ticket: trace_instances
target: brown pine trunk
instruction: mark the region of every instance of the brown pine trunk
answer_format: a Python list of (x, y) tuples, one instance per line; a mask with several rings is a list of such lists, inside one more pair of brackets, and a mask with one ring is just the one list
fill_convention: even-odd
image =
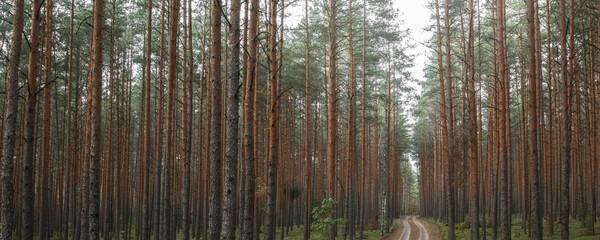
[(174, 173), (176, 149), (176, 138), (175, 134), (176, 128), (176, 98), (178, 63), (178, 36), (179, 24), (180, 0), (172, 0), (170, 6), (171, 8), (170, 12), (168, 40), (168, 54), (167, 97), (166, 142), (167, 147), (164, 174), (163, 211), (164, 216), (160, 219), (164, 220), (161, 239), (168, 239), (172, 237), (171, 228), (172, 211), (171, 195), (174, 190), (173, 178)]
[(304, 144), (306, 171), (305, 181), (306, 197), (305, 201), (306, 201), (305, 211), (306, 217), (304, 225), (304, 240), (310, 239), (311, 213), (312, 190), (311, 185), (312, 180), (311, 177), (312, 159), (310, 147), (310, 108), (311, 104), (310, 95), (310, 85), (309, 81), (310, 71), (310, 46), (308, 4), (308, 0), (305, 0), (305, 32), (306, 36), (305, 43), (305, 129)]
[(163, 81), (164, 63), (164, 49), (165, 9), (165, 0), (161, 0), (161, 21), (159, 44), (158, 77), (158, 84), (156, 104), (157, 111), (156, 121), (155, 154), (156, 158), (155, 163), (155, 188), (153, 216), (153, 234), (156, 239), (162, 236), (161, 215), (161, 210), (164, 206), (161, 196), (162, 183), (161, 180), (163, 178), (162, 167), (164, 163), (163, 152), (163, 136), (164, 118), (163, 114), (164, 104), (164, 85)]
[(37, 94), (38, 90), (37, 81), (39, 71), (38, 67), (40, 31), (41, 13), (41, 0), (37, 0), (32, 3), (32, 14), (30, 40), (30, 44), (28, 74), (27, 91), (25, 109), (25, 125), (23, 158), (22, 197), (22, 205), (21, 209), (22, 213), (21, 222), (22, 229), (21, 230), (23, 239), (33, 239), (34, 229), (34, 198), (35, 184), (34, 180), (35, 172), (35, 163), (34, 159), (35, 153), (35, 134), (37, 118)]
[(538, 133), (537, 129), (538, 125), (537, 94), (537, 69), (536, 53), (535, 49), (536, 45), (535, 31), (535, 7), (534, 0), (527, 0), (527, 33), (528, 43), (527, 47), (528, 51), (527, 57), (528, 65), (529, 93), (529, 100), (530, 146), (530, 153), (531, 158), (529, 170), (529, 179), (531, 186), (531, 235), (532, 239), (542, 239), (542, 219), (542, 200), (538, 169), (539, 160), (537, 142), (538, 144)]
[(242, 239), (247, 240), (253, 239), (255, 234), (254, 229), (255, 224), (254, 220), (255, 198), (255, 146), (254, 135), (256, 122), (254, 111), (255, 88), (256, 86), (258, 66), (257, 56), (258, 50), (258, 20), (259, 0), (252, 0), (250, 11), (249, 44), (247, 72), (245, 74), (246, 78), (244, 82), (246, 91), (244, 95), (243, 108), (243, 114), (244, 118), (243, 125), (243, 147), (242, 156), (244, 167), (245, 189), (245, 196), (243, 209), (244, 213), (243, 226), (243, 234)]
[[(442, 157), (444, 161), (449, 162), (449, 158), (450, 156), (448, 147), (448, 123), (446, 113), (447, 106), (446, 103), (446, 96), (445, 92), (443, 59), (442, 51), (440, 17), (438, 0), (436, 0), (436, 15), (437, 37), (438, 61), (439, 76), (440, 86), (440, 112), (442, 132)], [(448, 177), (452, 171), (451, 164), (447, 163), (446, 170), (446, 177), (445, 181), (447, 185), (443, 187), (447, 189), (445, 194), (443, 194), (444, 198), (448, 199), (447, 206), (449, 215), (452, 214), (452, 217), (449, 217), (448, 239), (451, 240), (455, 239), (454, 226), (454, 222), (453, 218), (454, 212), (454, 204), (450, 200), (452, 194), (448, 189), (449, 183), (448, 185), (449, 180)], [(449, 89), (452, 86), (448, 86)]]
[(51, 76), (52, 78), (52, 0), (48, 0), (46, 3), (45, 28), (45, 34), (44, 75), (45, 85), (43, 89), (44, 93), (43, 102), (42, 135), (42, 153), (41, 168), (42, 174), (41, 188), (39, 194), (41, 194), (41, 210), (39, 219), (40, 223), (40, 240), (46, 240), (49, 238), (49, 231), (52, 226), (49, 224), (50, 218), (49, 214), (50, 202), (49, 202), (51, 191), (48, 189), (51, 161), (50, 131), (52, 127), (51, 115), (52, 113), (51, 105), (52, 83)]
[(15, 228), (13, 220), (14, 211), (13, 194), (14, 189), (13, 182), (14, 161), (17, 136), (17, 121), (19, 94), (18, 86), (19, 80), (18, 76), (21, 48), (23, 26), (24, 0), (15, 0), (13, 11), (13, 25), (10, 52), (7, 69), (7, 74), (8, 82), (6, 86), (6, 108), (4, 115), (6, 121), (4, 127), (2, 155), (2, 178), (1, 180), (2, 184), (1, 189), (2, 197), (0, 215), (0, 238), (5, 239), (13, 239), (12, 235)]
[(269, 148), (267, 184), (267, 201), (265, 225), (265, 240), (271, 240), (275, 239), (276, 217), (276, 207), (277, 177), (277, 173), (279, 157), (279, 144), (278, 140), (279, 134), (279, 106), (278, 102), (279, 96), (278, 76), (277, 53), (277, 0), (269, 0), (269, 35), (268, 42), (269, 56), (268, 60), (269, 64), (270, 102), (268, 109), (270, 115), (269, 120)]
[[(151, 121), (152, 121), (151, 116), (152, 113), (150, 104), (151, 94), (151, 63), (152, 51), (151, 53), (152, 30), (152, 12), (153, 4), (152, 0), (148, 0), (147, 13), (146, 52), (145, 74), (144, 95), (143, 103), (145, 111), (144, 116), (144, 145), (142, 146), (145, 165), (145, 179), (144, 184), (143, 211), (144, 215), (143, 222), (143, 231), (142, 233), (145, 239), (150, 239), (150, 214), (151, 210), (150, 203), (150, 170), (153, 162), (152, 158)], [(112, 128), (108, 130), (112, 132)]]
[(101, 147), (102, 131), (101, 125), (102, 93), (102, 48), (103, 44), (102, 27), (98, 27), (104, 25), (104, 0), (94, 0), (93, 22), (92, 45), (91, 49), (90, 62), (91, 69), (90, 72), (91, 77), (88, 86), (88, 106), (86, 107), (88, 128), (88, 134), (90, 142), (89, 151), (86, 153), (85, 160), (89, 162), (89, 207), (88, 211), (89, 221), (89, 240), (95, 240), (99, 239), (100, 226), (99, 201), (100, 194), (99, 177), (99, 168), (102, 149)]
[(66, 151), (66, 168), (68, 173), (65, 177), (65, 201), (64, 208), (65, 216), (64, 226), (65, 236), (68, 237), (69, 235), (70, 224), (72, 224), (73, 228), (72, 232), (74, 232), (75, 219), (71, 215), (75, 212), (70, 209), (75, 204), (74, 191), (76, 182), (74, 177), (75, 173), (75, 159), (73, 153), (77, 142), (73, 141), (74, 137), (72, 133), (77, 126), (72, 127), (72, 119), (73, 115), (72, 104), (72, 99), (73, 61), (73, 47), (74, 7), (75, 0), (71, 0), (70, 13), (69, 35), (68, 62), (67, 89), (67, 100), (66, 136), (66, 140), (65, 142), (67, 146)]
[(469, 23), (468, 40), (468, 75), (467, 84), (468, 104), (469, 126), (469, 152), (470, 162), (469, 166), (470, 170), (470, 180), (471, 194), (470, 198), (471, 239), (479, 240), (479, 185), (478, 176), (479, 172), (478, 161), (478, 135), (477, 112), (475, 96), (475, 86), (474, 46), (473, 23), (473, 17), (474, 11), (473, 4), (473, 0), (469, 0), (469, 14), (468, 18)]
[(239, 96), (238, 91), (239, 87), (240, 67), (239, 55), (240, 49), (240, 12), (241, 4), (240, 0), (232, 0), (230, 15), (229, 48), (230, 52), (229, 55), (227, 101), (227, 130), (225, 156), (226, 154), (225, 165), (225, 184), (223, 216), (223, 239), (230, 240), (235, 239), (236, 222), (235, 213), (237, 205), (237, 174), (238, 156), (239, 136), (238, 128), (239, 118)]
[(346, 206), (346, 217), (348, 221), (345, 227), (344, 236), (350, 235), (350, 238), (353, 238), (354, 213), (350, 210), (354, 208), (353, 203), (354, 198), (352, 193), (353, 189), (353, 180), (354, 175), (353, 168), (357, 163), (356, 158), (356, 115), (355, 111), (356, 105), (356, 79), (354, 69), (353, 33), (352, 8), (352, 0), (349, 0), (349, 37), (348, 41), (349, 49), (349, 83), (348, 90), (349, 94), (348, 101), (348, 138), (347, 147), (346, 192), (345, 204)]
[(363, 9), (362, 30), (363, 36), (362, 41), (363, 45), (362, 50), (362, 91), (361, 106), (362, 104), (361, 113), (361, 171), (359, 197), (360, 200), (359, 205), (359, 239), (363, 239), (363, 235), (365, 218), (366, 198), (367, 190), (365, 186), (366, 181), (365, 176), (366, 178), (367, 150), (366, 139), (368, 135), (366, 125), (366, 68), (365, 70), (366, 62), (366, 4), (366, 0), (363, 0)]
[(499, 121), (498, 125), (499, 133), (499, 170), (500, 204), (500, 213), (501, 239), (510, 239), (510, 230), (509, 189), (509, 177), (508, 173), (509, 169), (507, 139), (507, 133), (506, 129), (507, 125), (507, 111), (508, 111), (506, 102), (508, 101), (506, 93), (508, 81), (507, 73), (505, 44), (506, 38), (505, 15), (505, 4), (504, 0), (498, 0), (496, 9), (497, 13), (497, 31), (498, 46), (497, 50), (498, 64), (498, 90), (496, 91), (498, 94), (498, 106)]
[[(184, 169), (182, 183), (182, 222), (183, 238), (186, 240), (190, 240), (190, 230), (191, 220), (190, 203), (191, 197), (190, 193), (191, 171), (192, 147), (193, 135), (193, 107), (192, 66), (189, 64), (192, 56), (192, 44), (188, 41), (192, 34), (190, 26), (191, 22), (187, 22), (189, 16), (191, 18), (192, 10), (189, 6), (191, 0), (188, 0), (183, 2), (183, 22), (185, 23), (183, 29), (183, 49), (182, 74), (183, 78), (182, 99), (183, 104), (182, 107), (182, 153)], [(188, 56), (188, 50), (190, 51)], [(188, 3), (186, 7), (186, 2)]]
[(208, 239), (216, 240), (220, 238), (221, 226), (221, 208), (222, 204), (221, 199), (221, 187), (222, 183), (221, 176), (222, 169), (221, 140), (221, 122), (222, 101), (221, 94), (222, 90), (221, 83), (221, 14), (222, 7), (221, 0), (212, 0), (212, 38), (211, 61), (211, 112), (210, 145), (210, 175), (209, 210)]
[[(329, 63), (328, 94), (327, 92), (328, 99), (327, 120), (328, 118), (327, 129), (327, 165), (328, 189), (327, 194), (329, 198), (336, 198), (336, 176), (337, 148), (337, 120), (337, 71), (337, 61), (336, 57), (337, 51), (336, 24), (336, 0), (330, 0), (329, 3), (330, 10), (329, 23)], [(327, 231), (329, 239), (333, 240), (335, 237), (335, 231), (334, 227), (329, 227)], [(330, 218), (334, 217), (335, 213), (333, 213)]]
[(565, 0), (560, 0), (559, 7), (559, 17), (561, 61), (561, 77), (562, 81), (561, 98), (562, 98), (561, 111), (562, 124), (561, 125), (562, 135), (561, 152), (562, 154), (560, 162), (561, 168), (560, 173), (561, 177), (560, 188), (560, 209), (559, 220), (561, 227), (561, 239), (565, 240), (569, 238), (569, 218), (570, 198), (569, 193), (571, 154), (571, 114), (570, 110), (571, 98), (571, 92), (570, 85), (572, 78), (572, 72), (567, 69), (568, 65), (567, 54), (567, 32), (565, 6)]

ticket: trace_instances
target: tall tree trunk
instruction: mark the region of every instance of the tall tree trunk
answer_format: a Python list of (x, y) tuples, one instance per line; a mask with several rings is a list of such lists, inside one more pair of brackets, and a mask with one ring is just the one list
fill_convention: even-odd
[(348, 89), (349, 95), (348, 104), (348, 131), (347, 154), (346, 199), (346, 218), (348, 218), (344, 235), (348, 235), (352, 238), (353, 234), (354, 214), (351, 208), (354, 209), (353, 201), (354, 197), (352, 193), (353, 189), (353, 180), (354, 175), (353, 168), (357, 163), (356, 158), (356, 115), (355, 111), (356, 105), (356, 79), (354, 71), (353, 33), (352, 4), (352, 0), (349, 0), (349, 37), (348, 41), (349, 47), (349, 84)]
[(2, 163), (1, 192), (2, 196), (0, 214), (0, 239), (7, 240), (13, 239), (13, 232), (15, 228), (13, 220), (14, 206), (13, 199), (14, 195), (13, 176), (14, 172), (15, 144), (17, 137), (17, 121), (19, 94), (18, 84), (19, 80), (18, 76), (21, 48), (23, 26), (24, 0), (15, 0), (13, 8), (13, 25), (10, 52), (7, 69), (7, 75), (8, 81), (6, 87), (7, 96), (6, 97), (6, 109), (4, 113), (5, 121), (3, 134)]
[(41, 0), (35, 0), (32, 4), (30, 43), (28, 74), (27, 91), (25, 109), (25, 124), (23, 162), (22, 193), (22, 215), (21, 219), (22, 229), (22, 239), (33, 239), (34, 229), (34, 200), (35, 184), (34, 180), (35, 172), (35, 134), (37, 118), (37, 94), (38, 90), (37, 81), (39, 71), (38, 68), (41, 13)]
[(240, 45), (240, 16), (241, 0), (232, 0), (230, 14), (229, 48), (230, 52), (229, 55), (227, 101), (227, 129), (225, 169), (225, 184), (223, 216), (223, 239), (230, 240), (235, 239), (236, 222), (235, 213), (237, 206), (237, 173), (238, 157), (239, 135), (238, 129), (239, 119), (239, 91), (240, 63), (239, 59)]
[(366, 5), (367, 7), (366, 0), (363, 0), (363, 2), (362, 35), (363, 33), (362, 42), (362, 87), (361, 110), (361, 171), (359, 197), (360, 198), (359, 207), (359, 239), (363, 239), (364, 225), (365, 220), (366, 196), (366, 190), (365, 185), (366, 181), (365, 176), (366, 178), (367, 150), (367, 138), (368, 134), (366, 124)]
[(529, 100), (530, 146), (531, 159), (529, 169), (529, 179), (531, 186), (531, 233), (532, 239), (542, 239), (542, 219), (542, 198), (540, 185), (538, 180), (540, 180), (538, 170), (539, 160), (537, 142), (538, 144), (538, 134), (537, 127), (538, 123), (537, 96), (537, 71), (537, 64), (535, 46), (536, 48), (535, 27), (535, 7), (534, 0), (527, 0), (527, 24), (528, 52), (527, 56), (528, 66), (529, 90)]
[(157, 110), (156, 125), (155, 154), (156, 158), (155, 165), (155, 177), (156, 175), (154, 200), (153, 223), (154, 229), (153, 233), (154, 237), (158, 239), (162, 235), (161, 216), (161, 210), (164, 204), (161, 197), (161, 192), (162, 186), (161, 179), (163, 175), (162, 171), (164, 163), (163, 150), (163, 134), (164, 118), (163, 114), (164, 104), (164, 85), (163, 81), (164, 61), (164, 46), (165, 10), (165, 0), (161, 0), (161, 13), (159, 47), (158, 74), (158, 84), (156, 106)]
[(67, 144), (66, 159), (66, 167), (69, 173), (65, 177), (65, 202), (64, 209), (66, 217), (65, 218), (65, 236), (68, 237), (70, 227), (69, 223), (73, 224), (74, 228), (75, 219), (71, 215), (75, 212), (70, 209), (75, 203), (74, 192), (75, 194), (75, 187), (76, 182), (74, 177), (75, 173), (74, 145), (78, 143), (71, 140), (75, 137), (71, 134), (74, 132), (73, 128), (77, 128), (78, 126), (72, 127), (72, 120), (73, 115), (72, 104), (72, 99), (73, 61), (73, 41), (74, 15), (75, 1), (71, 0), (70, 12), (68, 60), (67, 92), (67, 104), (66, 135), (66, 139), (65, 143)]
[[(436, 15), (437, 37), (438, 61), (439, 76), (440, 86), (440, 118), (442, 130), (442, 138), (443, 142), (442, 147), (442, 158), (444, 161), (448, 162), (450, 156), (448, 147), (448, 123), (446, 113), (447, 106), (446, 103), (446, 96), (445, 92), (443, 58), (442, 51), (440, 17), (439, 8), (439, 4), (438, 0), (436, 0)], [(451, 240), (455, 239), (454, 227), (454, 222), (453, 218), (449, 218), (448, 239)], [(448, 212), (452, 212), (453, 216), (454, 204), (450, 200), (450, 194), (444, 194), (448, 200), (447, 204)], [(447, 162), (446, 170), (446, 178), (448, 178), (449, 174), (453, 171), (451, 165)], [(448, 183), (449, 179), (445, 179), (446, 185), (447, 183), (446, 189), (450, 185)], [(446, 193), (450, 193), (448, 189)], [(449, 54), (448, 52), (445, 54)], [(448, 86), (449, 88), (452, 86)]]
[[(336, 18), (336, 0), (329, 0), (329, 7), (330, 11), (329, 16), (329, 64), (328, 93), (326, 94), (328, 98), (327, 115), (328, 124), (327, 129), (327, 157), (328, 197), (331, 198), (336, 198), (336, 182), (337, 142), (338, 138), (337, 133), (337, 82), (337, 57)], [(334, 240), (336, 233), (334, 226), (329, 226), (327, 232), (330, 240)], [(329, 217), (333, 219), (335, 212)]]
[(506, 103), (508, 99), (506, 94), (508, 86), (508, 78), (507, 74), (505, 45), (506, 39), (505, 12), (505, 4), (504, 0), (497, 0), (497, 26), (498, 30), (497, 34), (498, 44), (497, 52), (498, 62), (498, 85), (499, 87), (497, 91), (498, 95), (498, 101), (499, 123), (498, 127), (499, 131), (499, 164), (500, 208), (501, 239), (506, 240), (511, 238), (510, 227), (509, 192), (509, 177), (508, 173), (509, 169), (507, 138), (507, 133), (506, 129), (508, 119), (506, 114), (509, 110)]
[(221, 75), (221, 15), (222, 7), (221, 0), (212, 0), (212, 38), (211, 61), (211, 117), (210, 140), (210, 174), (209, 213), (208, 238), (213, 240), (220, 239), (221, 225), (222, 216), (221, 211), (222, 201), (221, 203), (222, 167), (221, 134), (221, 123), (222, 99), (221, 94), (222, 90)]
[(171, 220), (173, 209), (170, 195), (174, 190), (173, 172), (175, 167), (176, 143), (176, 117), (177, 113), (175, 112), (176, 104), (176, 97), (178, 65), (178, 37), (180, 17), (179, 18), (180, 8), (180, 0), (172, 0), (169, 21), (168, 44), (168, 53), (167, 98), (166, 141), (167, 147), (164, 174), (163, 210), (165, 215), (160, 219), (164, 219), (165, 223), (160, 225), (168, 225), (163, 228), (161, 238), (166, 239), (172, 238), (171, 227)]
[(152, 143), (151, 134), (152, 129), (151, 116), (152, 112), (150, 103), (152, 86), (151, 82), (152, 46), (152, 18), (153, 2), (152, 0), (148, 0), (147, 12), (146, 55), (144, 87), (145, 97), (143, 100), (143, 105), (145, 105), (144, 122), (144, 140), (143, 153), (145, 165), (144, 197), (143, 198), (143, 211), (144, 215), (143, 222), (143, 235), (145, 239), (150, 239), (150, 214), (151, 210), (150, 203), (150, 182), (151, 168), (153, 160), (152, 151)]
[(475, 96), (475, 73), (474, 50), (473, 19), (474, 9), (473, 0), (469, 0), (469, 14), (468, 18), (469, 23), (468, 40), (468, 78), (467, 83), (469, 126), (469, 141), (470, 173), (471, 199), (470, 203), (471, 235), (471, 239), (478, 240), (479, 236), (479, 184), (478, 177), (479, 171), (478, 160), (478, 135), (477, 112)]
[(569, 210), (570, 206), (569, 187), (570, 180), (571, 148), (571, 113), (570, 111), (571, 95), (570, 83), (572, 78), (572, 73), (567, 69), (568, 65), (567, 52), (567, 32), (565, 6), (565, 0), (560, 0), (559, 5), (560, 48), (561, 60), (561, 77), (562, 81), (561, 96), (562, 100), (561, 109), (561, 115), (562, 121), (561, 128), (563, 136), (562, 135), (561, 152), (562, 154), (560, 163), (561, 167), (560, 200), (560, 209), (559, 220), (561, 227), (561, 239), (565, 240), (569, 238)]
[(243, 113), (244, 119), (242, 128), (244, 132), (243, 139), (243, 144), (244, 150), (242, 151), (244, 164), (245, 191), (243, 228), (242, 240), (249, 240), (254, 238), (255, 218), (254, 219), (255, 199), (255, 156), (254, 149), (255, 128), (254, 108), (255, 90), (258, 74), (257, 75), (258, 67), (258, 40), (259, 0), (251, 0), (250, 16), (249, 39), (248, 63), (245, 74), (246, 78), (244, 82), (246, 91), (244, 95), (243, 108)]
[(91, 77), (88, 86), (88, 106), (86, 107), (88, 128), (88, 134), (90, 141), (89, 152), (86, 153), (85, 161), (89, 161), (89, 240), (95, 240), (99, 239), (100, 224), (99, 203), (100, 192), (99, 179), (99, 168), (102, 149), (101, 148), (102, 130), (101, 126), (102, 92), (102, 48), (103, 44), (102, 27), (104, 24), (104, 0), (95, 0), (94, 2), (92, 43), (90, 59), (91, 73)]
[(310, 108), (311, 104), (310, 93), (310, 48), (309, 15), (308, 0), (305, 0), (305, 13), (304, 17), (305, 23), (305, 90), (305, 129), (304, 144), (306, 171), (305, 181), (306, 201), (305, 211), (306, 217), (304, 225), (304, 240), (308, 240), (310, 238), (311, 214), (312, 189), (311, 184), (312, 180), (311, 177), (312, 159), (310, 147)]
[(277, 51), (277, 0), (269, 0), (269, 33), (268, 42), (269, 56), (268, 60), (269, 64), (270, 102), (268, 109), (269, 115), (269, 148), (267, 184), (267, 201), (265, 227), (265, 240), (274, 240), (276, 228), (276, 206), (277, 184), (277, 173), (279, 158), (279, 144), (278, 140), (279, 134), (279, 106), (278, 102), (279, 96), (278, 76)]
[(40, 201), (41, 209), (39, 220), (40, 224), (40, 239), (45, 240), (49, 239), (48, 230), (52, 227), (49, 223), (50, 219), (49, 212), (50, 203), (49, 201), (51, 192), (49, 188), (49, 180), (51, 161), (50, 131), (52, 127), (51, 113), (52, 75), (52, 0), (46, 1), (45, 34), (44, 75), (45, 84), (44, 88), (42, 128), (42, 158), (41, 165), (42, 177), (40, 193), (41, 195)]

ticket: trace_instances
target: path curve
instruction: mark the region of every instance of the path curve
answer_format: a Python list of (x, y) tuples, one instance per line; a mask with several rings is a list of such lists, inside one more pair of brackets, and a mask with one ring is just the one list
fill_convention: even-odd
[(409, 240), (411, 229), (410, 225), (408, 221), (410, 218), (411, 217), (407, 217), (403, 219), (403, 223), (404, 227), (403, 231), (400, 237), (400, 240)]
[(425, 228), (421, 223), (419, 220), (414, 217), (412, 219), (413, 221), (417, 226), (420, 230), (420, 235), (419, 240), (429, 240), (429, 236), (426, 229)]

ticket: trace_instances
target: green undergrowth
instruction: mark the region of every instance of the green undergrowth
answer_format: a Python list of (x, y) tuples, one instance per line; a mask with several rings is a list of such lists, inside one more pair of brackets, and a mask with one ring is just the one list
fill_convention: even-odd
[[(595, 240), (599, 239), (600, 233), (600, 221), (596, 221), (595, 228), (594, 226), (595, 232), (593, 235), (589, 234), (588, 229), (579, 221), (571, 218), (569, 226), (569, 239), (576, 240)], [(511, 235), (512, 239), (530, 239), (530, 237), (524, 232), (520, 221), (513, 220), (511, 227)], [(455, 231), (456, 239), (470, 239), (470, 229), (468, 225), (464, 223), (458, 223), (455, 227)], [(554, 228), (554, 233), (552, 236), (549, 230), (547, 222), (544, 220), (543, 227), (544, 225), (544, 239), (555, 240), (560, 239), (560, 227), (555, 221)], [(448, 229), (445, 223), (437, 221), (431, 218), (423, 218), (423, 220), (430, 222), (439, 226), (442, 237), (442, 239), (447, 239)], [(486, 232), (488, 239), (491, 239), (492, 231), (491, 227), (488, 227)], [(498, 238), (500, 233), (500, 229), (498, 226)]]
[[(294, 240), (298, 240), (303, 239), (304, 229), (302, 225), (295, 226), (291, 231), (289, 231), (284, 235), (284, 239)], [(364, 230), (364, 239), (369, 240), (381, 239), (380, 230)], [(323, 239), (323, 235), (319, 232), (313, 231), (312, 230), (310, 240), (319, 240)], [(335, 239), (343, 239), (343, 227), (339, 226), (337, 231), (338, 235)], [(178, 240), (183, 239), (183, 233), (179, 230), (175, 239)], [(276, 238), (280, 240), (281, 232), (281, 228), (278, 228), (276, 234)], [(56, 234), (50, 239), (54, 240), (58, 240), (58, 233), (54, 233)], [(131, 236), (133, 237), (135, 236), (135, 232), (132, 228), (131, 232)], [(125, 235), (123, 231), (120, 238), (124, 238)], [(34, 240), (40, 239), (37, 235)], [(261, 239), (264, 235), (261, 231)], [(355, 236), (358, 238), (359, 234), (358, 235), (358, 231)], [(195, 239), (194, 237), (190, 239)], [(236, 237), (237, 240), (237, 234)]]
[[(294, 229), (288, 232), (284, 235), (284, 239), (294, 240), (298, 240), (303, 239), (304, 233), (304, 226), (297, 226), (299, 227), (294, 227)], [(364, 239), (370, 240), (373, 239), (379, 239), (381, 236), (379, 230), (364, 230)], [(322, 233), (315, 231), (311, 231), (310, 240), (320, 240), (325, 238)], [(336, 239), (343, 239), (343, 227), (338, 225), (337, 235)], [(281, 235), (281, 229), (277, 229), (277, 238), (279, 239)], [(358, 231), (355, 236), (357, 237), (359, 236)]]

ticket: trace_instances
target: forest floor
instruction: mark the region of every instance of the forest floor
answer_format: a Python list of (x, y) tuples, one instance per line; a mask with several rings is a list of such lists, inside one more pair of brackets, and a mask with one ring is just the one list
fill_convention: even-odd
[[(596, 221), (595, 228), (595, 234), (591, 235), (588, 233), (587, 228), (584, 227), (581, 222), (575, 219), (571, 219), (569, 226), (570, 239), (575, 240), (595, 240), (599, 239), (600, 233), (600, 221)], [(439, 228), (439, 233), (437, 233), (436, 237), (430, 232), (431, 239), (447, 239), (447, 227), (445, 223), (429, 218), (425, 218), (421, 223), (440, 227)], [(530, 237), (524, 232), (520, 220), (512, 220), (511, 231), (512, 239), (530, 239)], [(470, 239), (470, 227), (465, 223), (457, 223), (455, 229), (456, 239)], [(560, 227), (556, 222), (554, 225), (554, 234), (550, 234), (548, 223), (544, 219), (544, 239), (556, 240), (560, 238)], [(488, 226), (486, 230), (487, 236), (491, 238), (492, 229)]]
[[(383, 236), (380, 240), (396, 240), (400, 239), (400, 237), (404, 229), (404, 225), (402, 224), (402, 220), (400, 219), (396, 219), (398, 220), (395, 220), (391, 232)], [(408, 218), (406, 217), (405, 217), (401, 219), (403, 219)]]
[[(304, 226), (300, 225), (300, 226), (295, 227), (284, 235), (284, 239), (288, 240), (299, 240), (304, 239)], [(380, 239), (381, 235), (379, 229), (373, 230), (364, 230), (364, 239), (369, 240), (373, 240)], [(315, 231), (311, 231), (310, 240), (319, 240), (324, 239), (323, 234)], [(343, 239), (343, 231), (344, 231), (342, 226), (338, 226), (337, 236), (336, 239)], [(281, 228), (278, 228), (276, 235), (278, 239), (281, 235)], [(358, 231), (355, 236), (358, 237)]]
[(432, 240), (441, 239), (439, 236), (439, 228), (434, 224), (421, 220), (417, 217), (413, 216), (407, 216), (400, 220), (396, 220), (395, 227), (391, 233), (383, 237), (382, 239), (387, 240)]

